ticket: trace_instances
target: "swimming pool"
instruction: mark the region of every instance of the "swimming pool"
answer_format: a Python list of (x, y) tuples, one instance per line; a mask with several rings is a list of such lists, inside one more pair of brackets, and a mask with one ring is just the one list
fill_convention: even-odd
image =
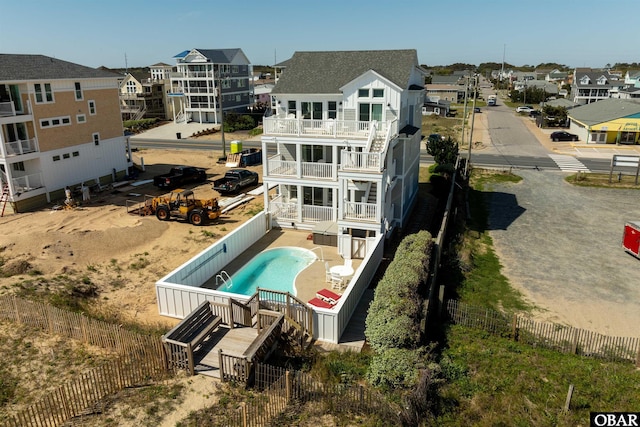
[(231, 284), (221, 286), (218, 290), (250, 296), (256, 292), (258, 287), (296, 294), (295, 279), (298, 274), (318, 258), (312, 251), (295, 247), (283, 247), (266, 250), (255, 256), (243, 267), (231, 276)]

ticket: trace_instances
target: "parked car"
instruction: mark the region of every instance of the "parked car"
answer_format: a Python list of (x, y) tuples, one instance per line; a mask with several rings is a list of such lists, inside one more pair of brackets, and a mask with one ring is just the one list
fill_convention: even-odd
[(519, 113), (530, 113), (536, 110), (531, 106), (520, 106), (516, 108), (516, 112)]
[(173, 188), (194, 182), (198, 183), (206, 181), (207, 178), (205, 169), (189, 166), (176, 166), (171, 168), (169, 172), (165, 174), (154, 176), (154, 185), (161, 188)]
[(550, 137), (552, 141), (578, 141), (579, 139), (580, 138), (576, 135), (565, 131), (557, 131), (550, 134)]
[(224, 177), (214, 181), (213, 188), (215, 190), (222, 194), (229, 193), (236, 193), (245, 187), (258, 185), (259, 177), (257, 173), (246, 169), (234, 169), (226, 172)]
[(474, 113), (480, 113), (481, 111), (480, 107), (475, 107), (474, 109)]

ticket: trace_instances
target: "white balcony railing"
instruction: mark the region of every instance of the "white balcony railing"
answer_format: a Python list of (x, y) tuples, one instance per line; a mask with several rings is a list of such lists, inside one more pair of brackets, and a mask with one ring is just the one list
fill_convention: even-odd
[(288, 160), (282, 160), (280, 156), (276, 155), (267, 160), (267, 176), (287, 176), (301, 178), (326, 179), (333, 179), (332, 164), (328, 163), (312, 162), (301, 162), (301, 171), (300, 175), (298, 174), (297, 163), (296, 161)]
[(344, 219), (349, 219), (370, 221), (374, 221), (378, 220), (378, 209), (376, 204), (370, 203), (363, 203), (344, 201)]
[(24, 193), (38, 189), (43, 187), (43, 181), (41, 172), (40, 173), (32, 174), (14, 178), (12, 180), (13, 188), (16, 193)]
[(267, 176), (297, 176), (296, 167), (296, 161), (289, 161), (283, 160), (277, 155), (273, 157), (268, 159), (267, 164)]
[[(371, 126), (371, 122), (355, 121), (342, 121), (330, 119), (326, 120), (318, 120), (287, 118), (269, 117), (264, 119), (263, 124), (264, 135), (276, 135), (305, 136), (343, 138), (345, 137), (361, 139), (368, 139)], [(378, 131), (386, 132), (386, 123), (379, 123)]]
[(300, 221), (310, 223), (324, 221), (330, 221), (335, 220), (334, 214), (335, 208), (325, 206), (303, 205), (301, 207), (301, 217), (298, 216), (298, 202), (295, 198), (285, 202), (283, 196), (278, 196), (269, 203), (269, 211), (274, 219), (288, 222), (293, 221)]
[(38, 148), (37, 139), (34, 138), (26, 140), (13, 141), (5, 143), (6, 156), (9, 157), (21, 155), (29, 153), (37, 152)]
[(331, 207), (324, 206), (304, 205), (302, 207), (302, 222), (307, 222), (334, 221), (335, 219), (333, 216), (335, 209)]
[(379, 152), (355, 152), (347, 150), (341, 150), (341, 170), (360, 170), (373, 171), (377, 172), (381, 171), (382, 154)]
[(332, 164), (328, 163), (310, 162), (302, 162), (301, 166), (302, 170), (302, 177), (305, 178), (330, 179), (332, 179)]

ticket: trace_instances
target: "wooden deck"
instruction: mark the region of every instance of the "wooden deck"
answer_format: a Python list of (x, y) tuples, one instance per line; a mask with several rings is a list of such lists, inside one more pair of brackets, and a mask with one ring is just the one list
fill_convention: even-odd
[(194, 354), (195, 370), (197, 374), (207, 375), (220, 379), (219, 353), (220, 348), (226, 354), (242, 357), (245, 352), (258, 336), (258, 330), (250, 327), (236, 327), (231, 329), (222, 324), (214, 333)]

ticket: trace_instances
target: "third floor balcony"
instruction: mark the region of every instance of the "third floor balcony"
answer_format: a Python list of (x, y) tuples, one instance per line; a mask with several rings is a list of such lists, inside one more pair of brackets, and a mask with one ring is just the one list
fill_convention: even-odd
[[(350, 121), (329, 119), (325, 120), (302, 119), (294, 118), (268, 117), (263, 120), (264, 135), (299, 136), (362, 139), (368, 139), (370, 133), (372, 128), (372, 122), (368, 121)], [(377, 132), (386, 132), (388, 124), (384, 122), (378, 123)]]

